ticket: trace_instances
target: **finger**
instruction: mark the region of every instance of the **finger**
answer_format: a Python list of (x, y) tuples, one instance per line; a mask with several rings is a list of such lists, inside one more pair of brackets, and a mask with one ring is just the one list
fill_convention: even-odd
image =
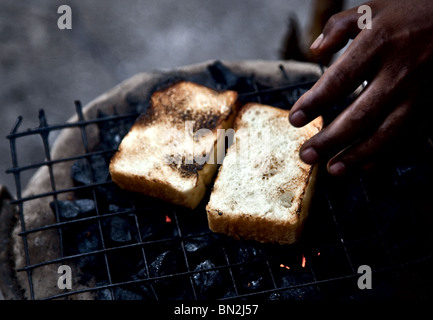
[(371, 136), (346, 149), (330, 160), (327, 165), (328, 172), (332, 175), (342, 175), (349, 170), (367, 165), (373, 161), (380, 159), (383, 161), (382, 156), (388, 156), (392, 154), (389, 151), (393, 142), (398, 141), (399, 135), (403, 132), (403, 128), (407, 128), (408, 120), (410, 116), (412, 105), (411, 101), (406, 101), (401, 104), (391, 113)]
[(332, 16), (326, 23), (322, 34), (311, 44), (310, 50), (313, 55), (322, 56), (329, 56), (344, 47), (350, 39), (353, 39), (361, 30), (358, 28), (357, 23), (359, 16), (357, 12), (357, 7), (349, 10), (343, 11)]
[(378, 58), (375, 52), (376, 48), (370, 40), (372, 37), (370, 33), (365, 33), (358, 36), (341, 56), (337, 60), (323, 75), (310, 90), (303, 95), (294, 105), (289, 116), (289, 120), (291, 124), (297, 127), (303, 126), (314, 119), (321, 114), (322, 110), (335, 104), (342, 100), (355, 90), (364, 81), (372, 77), (377, 69), (377, 64)]
[(300, 156), (303, 161), (307, 163), (312, 164), (322, 159), (328, 159), (355, 142), (372, 132), (378, 127), (385, 116), (391, 99), (396, 98), (391, 92), (392, 88), (389, 84), (389, 76), (382, 73), (375, 78), (364, 90), (350, 106), (349, 106), (326, 127), (303, 145), (300, 150)]

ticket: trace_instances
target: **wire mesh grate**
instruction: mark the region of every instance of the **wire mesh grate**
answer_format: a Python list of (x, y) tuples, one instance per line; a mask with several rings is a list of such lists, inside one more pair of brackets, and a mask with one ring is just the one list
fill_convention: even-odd
[[(425, 217), (433, 210), (431, 206), (418, 207), (406, 194), (416, 185), (417, 190), (432, 191), (431, 179), (433, 174), (430, 149), (411, 162), (388, 167), (378, 175), (363, 173), (340, 180), (329, 177), (322, 168), (312, 209), (302, 238), (298, 244), (287, 246), (272, 245), (232, 239), (209, 231), (202, 204), (194, 212), (145, 197), (138, 198), (118, 190), (109, 177), (101, 180), (94, 166), (98, 159), (108, 159), (117, 149), (108, 147), (96, 150), (90, 147), (87, 128), (92, 125), (111, 125), (128, 120), (131, 125), (138, 113), (103, 115), (95, 119), (85, 119), (81, 104), (76, 101), (77, 121), (60, 125), (49, 125), (43, 110), (39, 115), (39, 128), (19, 132), (20, 117), (9, 136), (13, 168), (7, 171), (14, 175), (17, 191), (15, 203), (19, 212), (25, 264), (16, 270), (27, 274), (30, 299), (54, 299), (79, 297), (86, 292), (96, 299), (235, 299), (261, 298), (266, 299), (318, 299), (322, 298), (359, 299), (384, 295), (391, 298), (397, 292), (405, 269), (422, 264), (433, 264), (432, 240), (425, 226), (433, 226), (433, 220)], [(58, 290), (41, 296), (35, 286), (34, 273), (40, 268), (74, 264), (81, 273), (73, 289)], [(52, 160), (49, 140), (49, 133), (65, 129), (77, 129), (84, 153)], [(15, 141), (29, 135), (41, 136), (45, 160), (31, 165), (19, 166)], [(265, 103), (279, 92), (288, 95), (301, 94), (315, 82), (309, 81), (263, 89), (257, 82), (253, 82), (254, 91), (240, 93), (245, 98)], [(66, 162), (73, 162), (87, 169), (90, 181), (65, 188), (57, 188), (55, 166)], [(25, 203), (50, 197), (50, 206), (54, 216), (54, 222), (27, 228)], [(21, 173), (46, 166), (51, 190), (31, 195), (22, 195)], [(31, 251), (38, 234), (55, 230), (59, 244), (57, 256), (33, 262)], [(381, 288), (377, 291), (361, 291), (356, 285), (359, 265), (370, 265)], [(65, 218), (62, 214), (63, 207), (78, 199), (81, 206), (91, 206), (87, 213)], [(404, 213), (405, 209), (411, 212), (411, 227), (422, 231), (404, 234), (401, 228), (407, 228)], [(120, 193), (122, 201), (109, 203), (110, 196)], [(62, 196), (74, 194), (70, 201)]]

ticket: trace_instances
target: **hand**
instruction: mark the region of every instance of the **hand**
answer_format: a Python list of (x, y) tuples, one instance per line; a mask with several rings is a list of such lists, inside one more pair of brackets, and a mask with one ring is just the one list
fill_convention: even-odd
[(358, 20), (362, 14), (357, 13), (357, 7), (334, 15), (326, 24), (322, 34), (313, 44), (310, 49), (313, 54), (321, 57), (330, 56), (345, 46), (350, 39), (354, 39), (350, 46), (329, 68), (312, 88), (300, 98), (292, 108), (289, 119), (293, 126), (303, 126), (321, 114), (324, 109), (344, 99), (366, 80), (368, 84), (356, 99), (324, 129), (305, 143), (300, 150), (300, 157), (304, 162), (312, 164), (326, 159), (328, 172), (333, 175), (343, 175), (347, 170), (366, 165), (397, 143), (400, 136), (420, 127), (420, 121), (426, 119), (425, 112), (432, 109), (433, 75), (433, 0), (377, 0), (366, 3), (372, 10), (372, 28), (360, 30), (358, 26)]

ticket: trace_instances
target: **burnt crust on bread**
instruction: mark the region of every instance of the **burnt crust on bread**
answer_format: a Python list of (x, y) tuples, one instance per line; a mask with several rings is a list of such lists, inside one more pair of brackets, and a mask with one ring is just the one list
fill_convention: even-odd
[[(179, 205), (191, 208), (195, 208), (204, 196), (206, 188), (210, 183), (217, 169), (217, 163), (198, 163), (195, 159), (195, 153), (191, 161), (186, 161), (185, 139), (189, 133), (193, 135), (194, 152), (200, 155), (214, 152), (216, 143), (220, 134), (217, 129), (227, 129), (231, 127), (238, 107), (237, 98), (237, 93), (233, 91), (217, 91), (195, 83), (185, 81), (181, 81), (152, 94), (149, 107), (145, 113), (139, 116), (131, 129), (122, 141), (117, 152), (112, 158), (110, 164), (110, 171), (113, 181), (124, 189), (149, 195)], [(204, 128), (213, 134), (202, 137), (194, 135), (198, 130)], [(186, 126), (186, 121), (192, 121), (188, 130)]]
[(147, 125), (169, 121), (174, 127), (183, 127), (186, 121), (194, 121), (193, 131), (196, 131), (202, 128), (213, 130), (217, 129), (220, 125), (232, 115), (233, 111), (230, 107), (222, 112), (215, 112), (214, 108), (212, 107), (205, 111), (194, 108), (194, 104), (192, 100), (196, 98), (195, 91), (199, 88), (204, 95), (217, 99), (222, 93), (206, 87), (188, 82), (180, 81), (166, 88), (154, 92), (151, 97), (150, 108), (136, 120), (136, 126), (149, 126)]
[(205, 164), (199, 164), (195, 162), (191, 164), (187, 163), (186, 164), (185, 157), (182, 158), (182, 163), (178, 164), (174, 163), (169, 164), (170, 168), (176, 171), (180, 171), (181, 176), (185, 178), (190, 177), (192, 176), (197, 178), (199, 174), (199, 171), (203, 169), (204, 165)]

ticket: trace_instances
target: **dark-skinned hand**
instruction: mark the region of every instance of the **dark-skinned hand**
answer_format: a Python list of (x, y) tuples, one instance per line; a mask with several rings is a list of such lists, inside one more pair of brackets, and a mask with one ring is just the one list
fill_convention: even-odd
[(386, 155), (390, 146), (398, 146), (398, 139), (404, 134), (417, 131), (425, 119), (426, 109), (432, 109), (433, 75), (433, 0), (378, 0), (365, 3), (372, 9), (372, 29), (360, 29), (357, 25), (362, 13), (357, 13), (358, 7), (339, 13), (331, 17), (325, 26), (322, 34), (312, 45), (310, 49), (313, 54), (319, 57), (328, 57), (344, 47), (351, 38), (352, 42), (344, 52), (326, 71), (316, 84), (295, 103), (288, 118), (293, 126), (302, 127), (321, 114), (325, 110), (353, 92), (366, 80), (367, 85), (351, 104), (320, 132), (307, 141), (300, 149), (300, 158), (307, 163), (312, 164), (326, 160), (328, 172), (333, 175), (341, 175), (352, 169), (359, 168), (375, 161), (378, 156)]

